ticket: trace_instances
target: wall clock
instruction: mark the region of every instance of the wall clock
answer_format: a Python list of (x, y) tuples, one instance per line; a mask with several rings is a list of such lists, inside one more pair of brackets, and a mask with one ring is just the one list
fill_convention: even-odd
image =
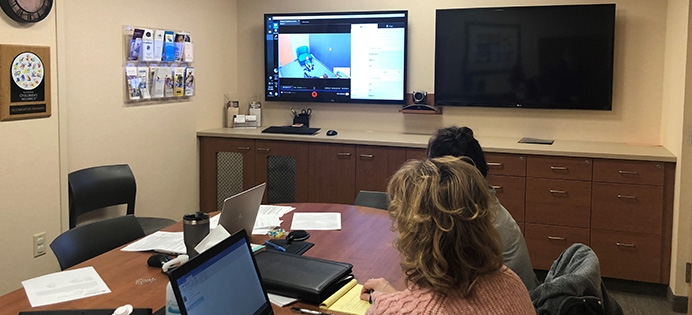
[(0, 6), (5, 13), (7, 15), (14, 20), (20, 22), (29, 22), (33, 23), (41, 21), (49, 14), (53, 4), (53, 0), (0, 0)]

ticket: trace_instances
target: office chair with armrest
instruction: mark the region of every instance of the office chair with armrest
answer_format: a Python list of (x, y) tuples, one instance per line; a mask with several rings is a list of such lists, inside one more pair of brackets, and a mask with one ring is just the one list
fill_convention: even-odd
[(66, 269), (94, 257), (120, 246), (142, 237), (145, 235), (137, 219), (131, 215), (125, 215), (84, 224), (66, 231), (58, 236), (50, 245), (51, 248), (58, 260), (62, 271)]
[(359, 206), (364, 206), (386, 210), (388, 209), (388, 203), (387, 196), (385, 192), (368, 191), (360, 191), (357, 196), (355, 200), (354, 205)]
[[(77, 218), (84, 213), (103, 208), (116, 205), (127, 204), (126, 214), (134, 216), (136, 192), (136, 184), (134, 176), (128, 164), (91, 167), (73, 172), (68, 175), (69, 197), (69, 227), (74, 228), (77, 224)], [(150, 234), (177, 222), (168, 218), (136, 217), (146, 235)]]

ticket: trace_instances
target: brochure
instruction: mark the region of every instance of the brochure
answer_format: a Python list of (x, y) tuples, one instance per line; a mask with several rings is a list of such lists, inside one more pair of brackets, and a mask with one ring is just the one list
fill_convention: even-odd
[(185, 88), (184, 95), (186, 96), (190, 96), (194, 95), (194, 88), (195, 84), (194, 79), (194, 67), (188, 67), (186, 68), (185, 79)]

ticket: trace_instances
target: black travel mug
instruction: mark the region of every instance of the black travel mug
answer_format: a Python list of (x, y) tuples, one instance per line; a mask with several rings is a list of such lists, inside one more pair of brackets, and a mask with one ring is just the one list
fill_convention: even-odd
[(190, 259), (199, 254), (193, 248), (198, 245), (200, 241), (209, 234), (209, 214), (197, 211), (199, 212), (185, 214), (183, 218), (183, 225), (184, 241), (187, 253)]

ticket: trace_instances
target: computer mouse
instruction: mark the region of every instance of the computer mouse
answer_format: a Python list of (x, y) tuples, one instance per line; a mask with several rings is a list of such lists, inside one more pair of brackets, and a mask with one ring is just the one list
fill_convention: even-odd
[(163, 264), (173, 259), (172, 257), (166, 254), (160, 253), (155, 253), (148, 258), (147, 263), (149, 266), (154, 267), (160, 268), (164, 265)]
[(328, 130), (326, 134), (328, 136), (334, 136), (338, 134), (339, 133), (335, 130)]
[(290, 244), (294, 241), (302, 241), (307, 240), (310, 236), (310, 234), (304, 230), (296, 230), (289, 233), (286, 238), (286, 245)]

